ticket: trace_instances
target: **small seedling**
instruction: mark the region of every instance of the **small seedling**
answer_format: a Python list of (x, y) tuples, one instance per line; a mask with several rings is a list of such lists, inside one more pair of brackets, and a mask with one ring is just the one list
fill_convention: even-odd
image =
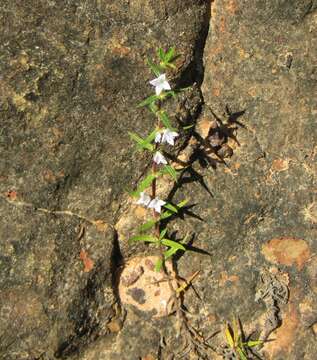
[(225, 338), (227, 343), (226, 348), (231, 350), (231, 351), (238, 359), (243, 360), (249, 360), (248, 355), (251, 349), (263, 343), (263, 341), (259, 340), (245, 340), (244, 337), (240, 321), (234, 318), (232, 326), (228, 323), (226, 324), (224, 332), (225, 334)]

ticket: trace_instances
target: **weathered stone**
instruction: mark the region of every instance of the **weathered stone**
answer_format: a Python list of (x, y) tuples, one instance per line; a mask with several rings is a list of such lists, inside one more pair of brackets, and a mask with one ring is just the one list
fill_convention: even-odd
[[(177, 283), (171, 279), (169, 283), (162, 269), (159, 272), (155, 270), (156, 263), (160, 260), (159, 256), (150, 256), (146, 257), (136, 257), (129, 260), (121, 271), (118, 289), (121, 302), (124, 306), (131, 306), (135, 307), (140, 311), (152, 313), (154, 317), (159, 317), (166, 316), (172, 313), (173, 308), (173, 304), (172, 300), (174, 295), (172, 289), (177, 289)], [(175, 272), (173, 271), (171, 262), (166, 263), (169, 278), (175, 278)]]
[(289, 238), (285, 237), (285, 238), (276, 239), (272, 239), (262, 246), (262, 252), (266, 259), (267, 260), (276, 264), (285, 265), (296, 265), (300, 271), (309, 260), (311, 255), (309, 248), (307, 244), (304, 240), (298, 239)]
[[(1, 109), (0, 152), (0, 306), (1, 310), (0, 357), (8, 360), (36, 358), (50, 359), (76, 356), (98, 336), (113, 337), (115, 324), (120, 322), (113, 304), (116, 300), (114, 274), (122, 259), (121, 251), (126, 257), (144, 248), (138, 247), (127, 250), (127, 239), (120, 238), (114, 228), (130, 203), (127, 193), (141, 174), (146, 159), (134, 151), (127, 131), (134, 131), (146, 135), (154, 121), (145, 110), (136, 109), (136, 105), (153, 90), (148, 84), (152, 76), (145, 63), (146, 56), (153, 57), (158, 46), (165, 47), (175, 45), (182, 56), (178, 59), (176, 70), (170, 74), (171, 82), (185, 86), (201, 81), (203, 75), (202, 58), (203, 36), (207, 33), (209, 9), (205, 0), (149, 1), (85, 1), (4, 1), (0, 3), (0, 95)], [(202, 99), (197, 85), (191, 96), (183, 94), (184, 121), (199, 108)], [(151, 353), (155, 338), (145, 345), (143, 357)], [(139, 347), (135, 347), (128, 358), (138, 358)], [(139, 335), (143, 332), (136, 327), (135, 334)], [(27, 305), (22, 310), (23, 298)], [(117, 357), (124, 359), (119, 350)]]
[[(204, 77), (202, 88), (204, 103), (197, 131), (206, 136), (215, 120), (228, 129), (228, 144), (233, 150), (233, 156), (225, 159), (225, 164), (211, 153), (207, 145), (201, 140), (198, 161), (194, 165), (212, 196), (198, 183), (186, 183), (175, 196), (190, 198), (197, 205), (192, 209), (203, 221), (188, 217), (179, 228), (179, 238), (188, 231), (196, 234), (193, 245), (210, 253), (211, 257), (187, 253), (178, 261), (178, 269), (185, 276), (198, 269), (203, 269), (195, 286), (202, 299), (203, 304), (221, 319), (231, 321), (233, 313), (239, 316), (248, 335), (255, 331), (255, 336), (263, 330), (265, 320), (261, 323), (260, 318), (266, 313), (262, 302), (256, 303), (254, 296), (262, 269), (267, 267), (272, 261), (289, 273), (290, 305), (281, 304), (280, 331), (271, 335), (273, 342), (263, 348), (269, 359), (314, 359), (316, 348), (310, 330), (300, 322), (300, 304), (306, 296), (315, 298), (314, 268), (316, 247), (316, 232), (314, 226), (316, 175), (316, 143), (317, 139), (316, 110), (312, 94), (316, 93), (317, 85), (313, 60), (316, 56), (316, 3), (311, 1), (256, 1), (212, 1), (210, 29), (204, 52)], [(189, 310), (198, 309), (197, 324), (203, 324), (206, 315), (194, 293), (189, 293), (185, 300)], [(271, 247), (272, 256), (264, 258), (260, 251), (275, 243), (270, 239), (288, 239), (292, 240), (278, 243), (279, 249)], [(214, 347), (226, 341), (221, 333), (212, 340)], [(201, 325), (206, 334), (211, 334), (214, 328), (208, 330)]]
[[(0, 6), (0, 100), (1, 104), (0, 159), (0, 356), (6, 359), (61, 358), (111, 360), (156, 358), (159, 351), (171, 355), (179, 351), (181, 339), (175, 339), (176, 328), (174, 318), (153, 319), (141, 313), (129, 311), (126, 316), (113, 304), (117, 299), (115, 276), (117, 268), (131, 256), (149, 254), (147, 245), (127, 246), (135, 224), (146, 218), (146, 214), (134, 205), (125, 191), (134, 187), (149, 158), (132, 150), (128, 130), (146, 135), (154, 121), (145, 110), (136, 109), (135, 105), (152, 91), (148, 83), (152, 76), (144, 63), (146, 56), (154, 56), (155, 47), (175, 45), (181, 56), (177, 61), (177, 68), (169, 74), (173, 85), (194, 87), (181, 95), (177, 104), (168, 105), (174, 118), (187, 125), (198, 122), (199, 126), (182, 135), (178, 142), (180, 165), (186, 171), (172, 190), (170, 181), (165, 181), (159, 190), (174, 202), (188, 198), (193, 206), (185, 210), (184, 217), (168, 224), (178, 239), (191, 234), (191, 250), (200, 249), (206, 253), (188, 252), (177, 260), (177, 270), (186, 279), (200, 269), (199, 276), (192, 281), (200, 300), (191, 287), (186, 291), (185, 304), (191, 315), (190, 322), (207, 337), (220, 330), (224, 321), (232, 321), (232, 314), (239, 316), (247, 335), (261, 333), (270, 315), (266, 302), (254, 300), (262, 272), (273, 262), (287, 274), (290, 296), (287, 303), (279, 303), (278, 328), (261, 351), (267, 359), (313, 360), (316, 352), (316, 327), (314, 323), (316, 304), (316, 205), (317, 141), (315, 98), (317, 83), (315, 62), (316, 56), (316, 1), (249, 0), (245, 1), (163, 0), (26, 1), (4, 0)], [(264, 257), (262, 251), (272, 239), (286, 239), (305, 241), (304, 251), (294, 256), (293, 250), (287, 254), (279, 241), (278, 256)], [(210, 339), (211, 345), (216, 348), (225, 342), (222, 332)]]

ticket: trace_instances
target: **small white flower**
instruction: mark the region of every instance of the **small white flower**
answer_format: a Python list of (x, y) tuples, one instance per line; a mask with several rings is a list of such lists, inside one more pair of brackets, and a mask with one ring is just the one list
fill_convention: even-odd
[(174, 138), (178, 136), (179, 134), (177, 132), (169, 130), (170, 129), (165, 129), (162, 135), (161, 142), (163, 143), (165, 142), (171, 145), (174, 145)]
[(139, 199), (136, 203), (136, 204), (141, 205), (147, 206), (149, 205), (151, 201), (151, 197), (147, 194), (145, 192), (141, 192), (140, 194), (140, 198)]
[(158, 131), (155, 137), (155, 141), (154, 139), (155, 143), (160, 143), (161, 141), (162, 134), (159, 132)]
[(160, 95), (163, 90), (171, 90), (171, 88), (167, 80), (166, 81), (166, 76), (165, 74), (161, 74), (160, 76), (150, 81), (150, 84), (155, 87), (155, 89), (156, 95)]
[(163, 155), (158, 151), (154, 154), (153, 161), (157, 164), (167, 164), (167, 161)]
[(157, 198), (156, 198), (152, 200), (151, 199), (150, 205), (149, 203), (148, 208), (152, 208), (153, 209), (158, 213), (162, 212), (161, 211), (161, 207), (166, 204), (166, 202)]

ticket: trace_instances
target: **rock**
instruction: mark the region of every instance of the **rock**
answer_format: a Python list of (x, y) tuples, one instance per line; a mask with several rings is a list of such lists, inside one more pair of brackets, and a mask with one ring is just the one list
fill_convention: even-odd
[[(175, 69), (168, 74), (172, 84), (180, 87), (195, 86), (182, 94), (177, 102), (168, 105), (174, 124), (196, 125), (180, 138), (175, 151), (185, 172), (176, 186), (165, 180), (160, 190), (174, 202), (189, 198), (189, 204), (182, 219), (175, 219), (167, 224), (178, 240), (189, 234), (189, 251), (177, 257), (177, 271), (184, 279), (201, 269), (199, 275), (187, 291), (183, 299), (191, 321), (215, 349), (226, 341), (220, 327), (234, 315), (239, 316), (247, 335), (261, 333), (268, 315), (266, 303), (254, 300), (262, 272), (273, 262), (288, 277), (289, 302), (279, 304), (278, 329), (273, 332), (261, 354), (270, 359), (314, 359), (316, 350), (314, 314), (316, 291), (316, 143), (317, 137), (315, 100), (316, 86), (316, 1), (272, 1), (202, 0), (91, 1), (61, 2), (56, 1), (13, 0), (1, 2), (0, 63), (0, 100), (1, 104), (0, 159), (0, 357), (7, 359), (121, 359), (156, 358), (159, 351), (169, 356), (182, 349), (182, 338), (176, 338), (177, 322), (174, 317), (156, 319), (137, 311), (120, 312), (114, 273), (132, 257), (149, 255), (149, 248), (143, 244), (127, 245), (135, 224), (147, 215), (133, 204), (127, 193), (137, 182), (149, 158), (133, 150), (128, 131), (146, 135), (155, 121), (145, 110), (136, 109), (136, 104), (152, 92), (148, 82), (152, 77), (145, 63), (146, 56), (153, 57), (157, 46), (175, 46), (180, 54)], [(142, 301), (142, 292), (133, 295)], [(198, 358), (192, 349), (190, 356)]]
[[(188, 292), (185, 298), (187, 309), (194, 311), (197, 324), (203, 324), (205, 317), (202, 307), (207, 307), (222, 321), (232, 321), (232, 314), (239, 316), (248, 336), (254, 331), (254, 339), (264, 328), (259, 319), (266, 314), (263, 302), (255, 303), (255, 290), (260, 280), (261, 272), (273, 263), (289, 276), (290, 305), (281, 305), (280, 331), (272, 333), (269, 339), (274, 339), (271, 344), (276, 350), (270, 355), (272, 359), (313, 359), (317, 348), (309, 330), (300, 317), (300, 303), (305, 302), (304, 297), (315, 298), (316, 292), (315, 270), (316, 236), (314, 217), (316, 178), (316, 143), (317, 139), (316, 116), (312, 94), (316, 93), (317, 85), (313, 60), (316, 55), (316, 2), (306, 1), (299, 3), (294, 1), (284, 2), (272, 0), (268, 3), (258, 1), (214, 0), (211, 7), (210, 29), (204, 51), (204, 78), (201, 86), (204, 103), (196, 131), (207, 136), (212, 123), (216, 121), (227, 129), (231, 129), (227, 142), (233, 152), (232, 156), (221, 161), (201, 145), (194, 165), (196, 182), (187, 181), (175, 194), (175, 199), (188, 198), (197, 205), (190, 210), (203, 220), (188, 216), (173, 227), (178, 229), (178, 239), (188, 232), (194, 235), (193, 247), (208, 252), (211, 256), (188, 252), (178, 261), (178, 271), (185, 276), (199, 269), (204, 269), (194, 285), (202, 301), (192, 292)], [(210, 341), (215, 347), (226, 341), (221, 333)], [(215, 329), (204, 329), (206, 336), (211, 335)]]
[[(146, 257), (136, 257), (129, 260), (124, 266), (120, 275), (120, 277), (118, 289), (121, 303), (125, 306), (132, 306), (138, 309), (139, 311), (151, 313), (153, 317), (160, 317), (170, 315), (173, 311), (173, 304), (171, 301), (173, 298), (173, 292), (162, 269), (159, 272), (155, 270), (156, 265), (160, 258), (157, 256), (148, 256)], [(175, 278), (175, 273), (172, 268), (172, 263), (166, 263), (169, 278)], [(177, 283), (171, 279), (171, 284), (174, 290), (178, 288)]]
[(304, 240), (298, 239), (289, 238), (285, 238), (277, 239), (273, 239), (269, 241), (269, 242), (262, 246), (262, 252), (266, 259), (267, 260), (276, 264), (288, 265), (289, 266), (295, 264), (300, 271), (309, 260), (311, 255), (310, 250), (307, 244)]
[[(201, 52), (204, 37), (208, 30), (208, 9), (206, 1), (180, 0), (171, 2), (159, 1), (80, 1), (70, 2), (28, 0), (23, 2), (13, 0), (1, 2), (0, 69), (0, 103), (1, 119), (0, 142), (0, 309), (0, 358), (13, 359), (43, 358), (48, 359), (75, 357), (100, 335), (112, 339), (121, 320), (113, 306), (117, 299), (113, 275), (122, 262), (122, 254), (128, 256), (143, 248), (127, 249), (127, 240), (119, 237), (114, 227), (130, 203), (127, 193), (142, 172), (144, 157), (133, 150), (128, 130), (144, 135), (150, 130), (153, 120), (146, 111), (136, 109), (136, 105), (153, 91), (147, 82), (153, 77), (146, 65), (146, 56), (154, 57), (156, 48), (177, 45), (177, 50), (181, 55), (174, 73), (169, 74), (170, 81), (185, 86), (201, 79), (203, 72)], [(197, 86), (191, 98), (184, 95), (184, 108), (188, 117), (201, 102), (201, 96)], [(144, 349), (144, 357), (151, 353), (154, 339)], [(22, 310), (23, 298), (27, 305)], [(141, 334), (140, 328), (136, 328), (136, 334)], [(139, 349), (135, 348), (135, 359)]]

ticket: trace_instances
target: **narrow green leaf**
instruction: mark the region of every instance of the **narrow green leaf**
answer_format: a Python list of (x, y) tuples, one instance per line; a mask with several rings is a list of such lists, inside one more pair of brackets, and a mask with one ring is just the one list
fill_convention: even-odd
[(162, 62), (165, 62), (165, 54), (162, 48), (158, 48), (157, 52), (158, 56)]
[(135, 197), (139, 197), (140, 193), (137, 191), (130, 191), (129, 194), (130, 196)]
[(176, 214), (178, 213), (178, 211), (177, 207), (176, 207), (173, 205), (169, 203), (166, 203), (164, 206), (164, 208), (166, 208)]
[(156, 262), (155, 267), (155, 271), (158, 272), (160, 271), (163, 265), (163, 261), (160, 259)]
[(159, 66), (154, 63), (148, 58), (147, 59), (147, 63), (152, 71), (156, 76), (160, 76), (161, 72), (161, 70)]
[(160, 220), (163, 220), (168, 218), (175, 214), (175, 213), (169, 210), (166, 211), (165, 210), (162, 214), (161, 212)]
[(138, 231), (140, 232), (144, 232), (150, 229), (154, 226), (155, 226), (156, 222), (155, 220), (150, 220), (138, 227)]
[(151, 103), (150, 105), (149, 103), (149, 108), (152, 113), (156, 114), (158, 110), (158, 106), (156, 105), (154, 104), (156, 103)]
[(167, 228), (166, 228), (162, 230), (160, 234), (159, 240), (162, 240), (164, 237), (167, 231)]
[[(167, 210), (162, 213), (161, 212), (160, 220), (163, 220), (168, 218), (175, 214), (176, 213), (170, 210)], [(188, 200), (186, 199), (176, 205), (178, 209), (179, 209), (185, 206), (188, 202)]]
[(168, 174), (172, 177), (175, 182), (177, 182), (177, 174), (175, 170), (172, 166), (168, 165), (165, 165), (164, 168)]
[(177, 207), (180, 208), (184, 207), (188, 202), (190, 200), (186, 199), (177, 204)]
[(153, 103), (160, 98), (160, 97), (156, 95), (152, 95), (150, 96), (137, 105), (137, 107), (142, 107), (147, 106)]
[(170, 63), (166, 63), (166, 66), (172, 68), (172, 69), (176, 69), (176, 66), (174, 64)]
[(249, 347), (253, 347), (263, 344), (263, 341), (261, 340), (251, 340), (247, 342), (242, 343), (244, 344), (242, 345)]
[(248, 360), (246, 354), (242, 351), (244, 350), (241, 350), (238, 346), (237, 351), (239, 355), (240, 359), (241, 360)]
[[(154, 140), (157, 133), (157, 130), (156, 129), (154, 130), (146, 137), (145, 141), (148, 143), (150, 143)], [(154, 150), (154, 146), (151, 144), (153, 147)]]
[(191, 124), (193, 125), (184, 126), (183, 129), (183, 130), (187, 130), (195, 126), (195, 124)]
[(156, 176), (152, 174), (149, 174), (146, 178), (139, 183), (137, 190), (138, 193), (139, 191), (139, 193), (143, 191), (148, 187), (149, 187), (155, 178)]
[(174, 255), (178, 250), (177, 248), (170, 248), (164, 252), (164, 256), (165, 260), (166, 260)]
[(150, 235), (138, 235), (131, 237), (129, 241), (131, 242), (138, 241), (142, 241), (146, 242), (157, 243), (158, 241), (159, 240), (155, 237)]
[[(153, 151), (154, 150), (154, 146), (146, 139), (145, 140), (141, 138), (141, 137), (134, 133), (130, 132), (129, 133), (130, 137), (135, 141), (140, 149), (145, 149), (151, 151)], [(155, 138), (155, 135), (154, 136)]]
[(176, 97), (176, 92), (172, 90), (168, 91), (165, 91), (160, 94), (159, 98), (163, 100), (164, 99), (171, 96), (174, 97)]
[(172, 48), (169, 48), (167, 52), (165, 54), (165, 60), (166, 62), (170, 62), (173, 58), (175, 54), (175, 47), (170, 47)]
[(166, 128), (171, 129), (169, 130), (174, 130), (171, 125), (170, 120), (166, 112), (163, 110), (158, 113), (160, 119)]
[(130, 136), (133, 140), (139, 144), (141, 144), (143, 141), (143, 139), (139, 136), (136, 134), (132, 132), (128, 132)]
[(186, 248), (181, 244), (172, 240), (166, 239), (165, 238), (161, 240), (161, 243), (166, 246), (168, 246), (175, 249), (180, 250), (186, 251)]

